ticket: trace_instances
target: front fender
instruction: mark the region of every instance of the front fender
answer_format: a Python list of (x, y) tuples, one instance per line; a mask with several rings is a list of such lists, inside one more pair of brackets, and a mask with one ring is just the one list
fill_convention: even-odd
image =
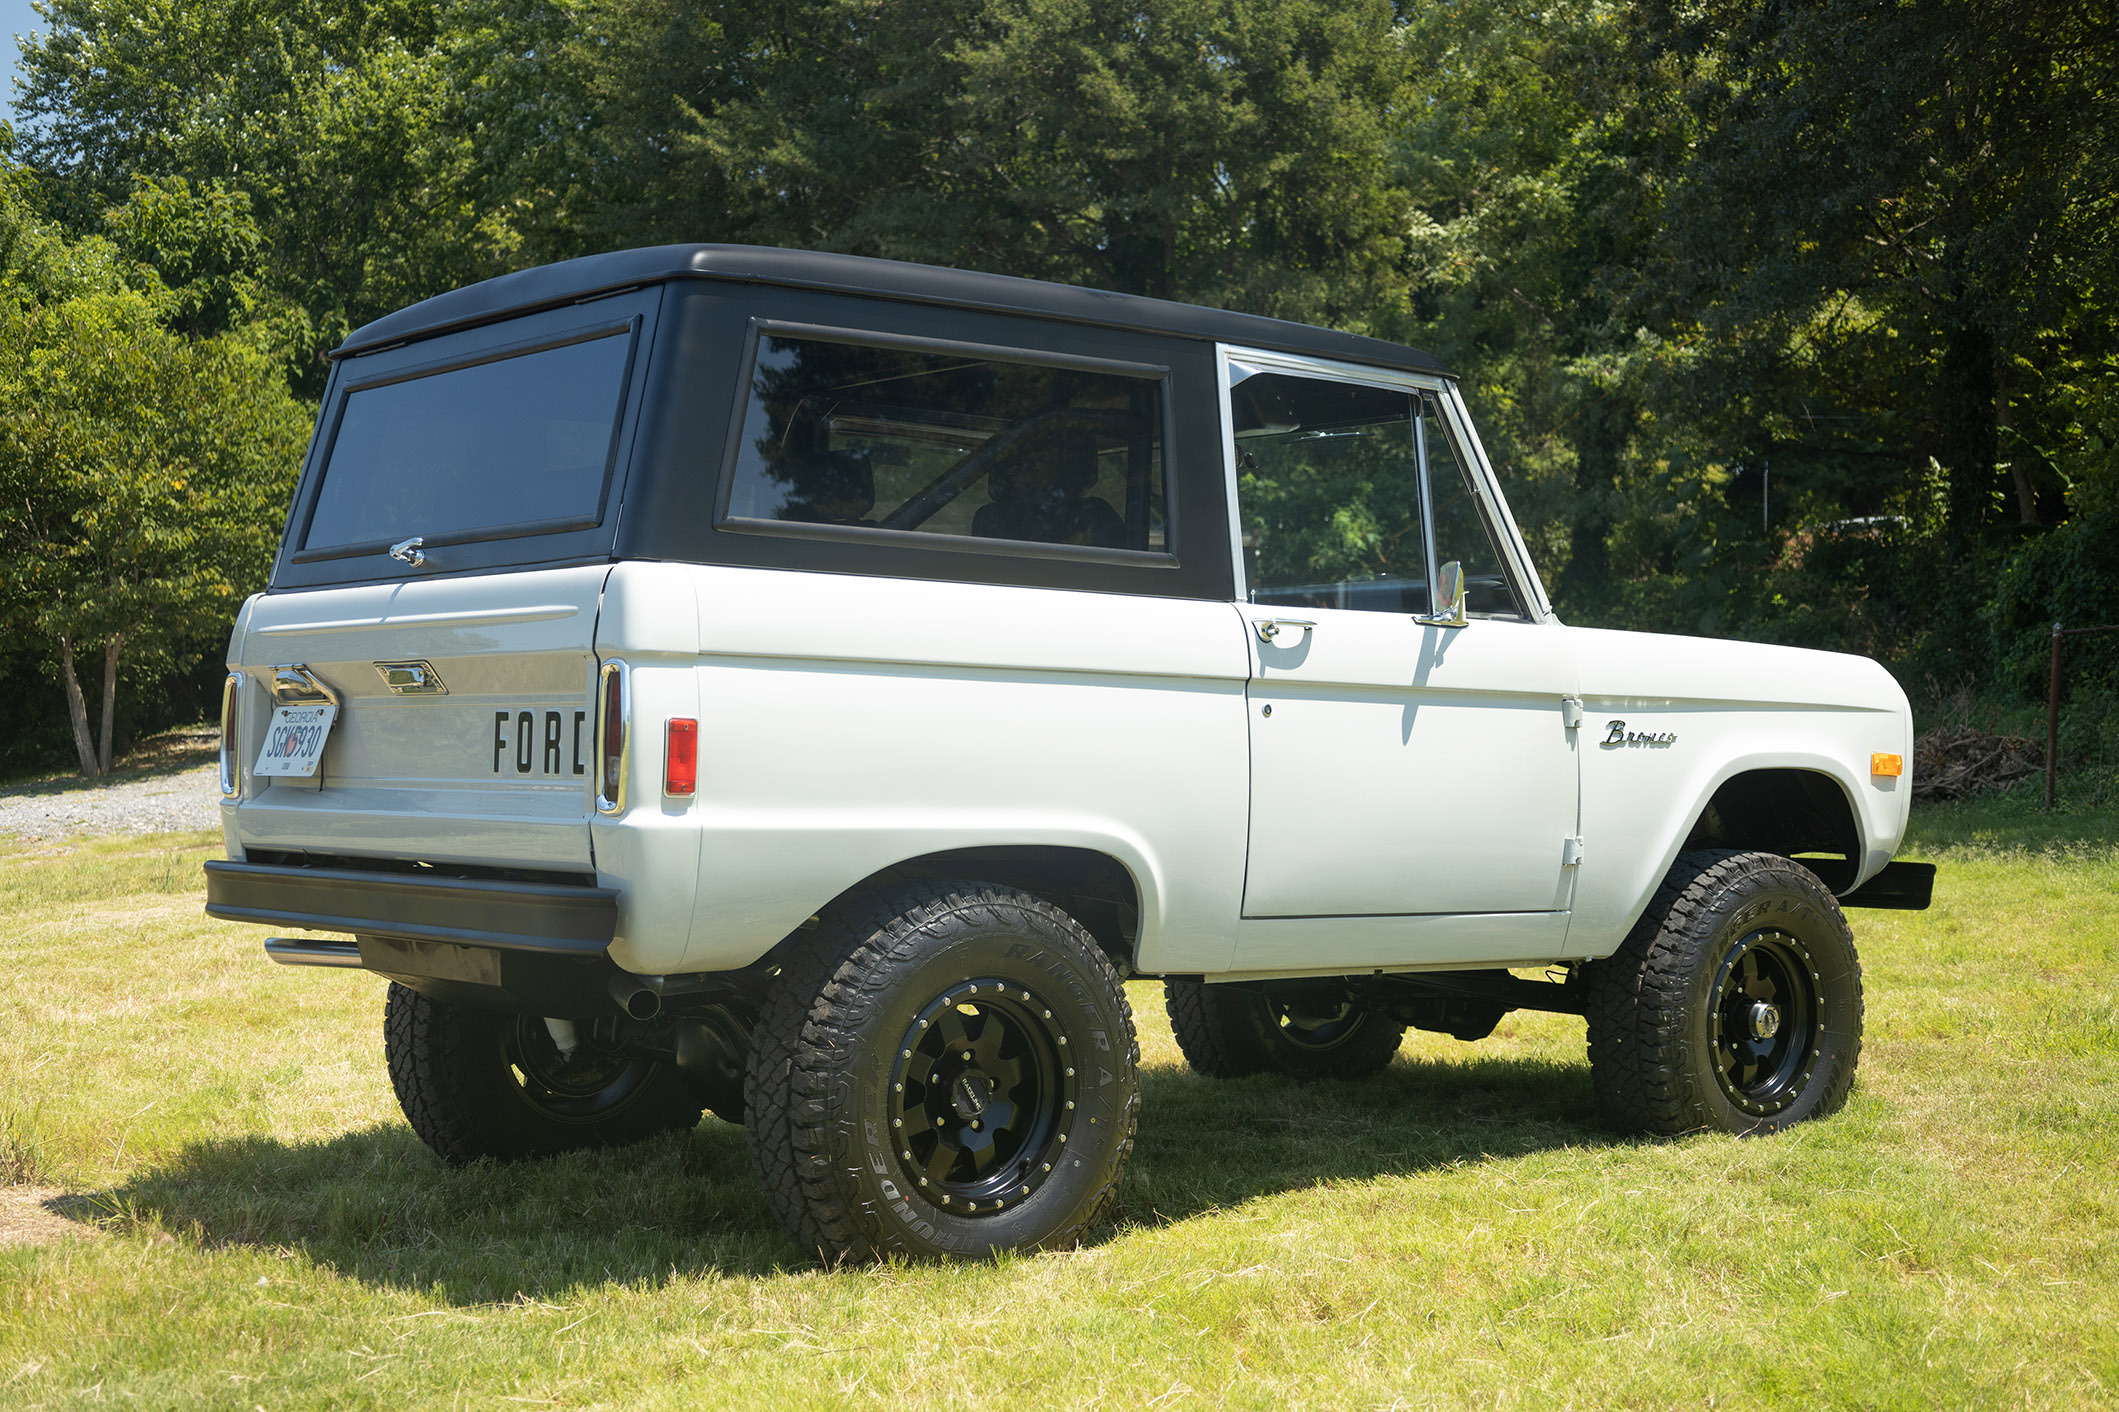
[[(1911, 717), (1903, 693), (1880, 665), (1862, 658), (1795, 649), (1584, 630), (1580, 644), (1586, 708), (1581, 751), (1583, 856), (1567, 944), (1570, 958), (1600, 957), (1615, 950), (1649, 902), (1717, 788), (1744, 772), (1767, 769), (1811, 771), (1831, 779), (1851, 805), (1858, 841), (1856, 886), (1884, 867), (1904, 835), (1911, 780), (1869, 774), (1872, 753), (1911, 754)], [(1624, 739), (1613, 743), (1613, 726), (1620, 721)]]

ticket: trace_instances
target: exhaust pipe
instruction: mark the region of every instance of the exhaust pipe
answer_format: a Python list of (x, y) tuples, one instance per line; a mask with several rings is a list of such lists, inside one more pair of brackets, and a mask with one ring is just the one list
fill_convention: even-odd
[(279, 964), (346, 968), (360, 968), (362, 964), (357, 943), (346, 941), (269, 937), (263, 943), (266, 954)]
[(663, 977), (642, 977), (620, 972), (611, 978), (607, 988), (610, 996), (624, 1013), (636, 1021), (650, 1021), (660, 1013)]

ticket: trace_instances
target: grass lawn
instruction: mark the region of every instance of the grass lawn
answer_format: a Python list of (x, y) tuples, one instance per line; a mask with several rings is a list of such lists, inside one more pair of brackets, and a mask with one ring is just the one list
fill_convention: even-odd
[(754, 1191), (742, 1131), (710, 1118), (687, 1137), (535, 1165), (450, 1171), (400, 1121), (382, 1063), (380, 980), (268, 965), (256, 929), (211, 923), (199, 913), (207, 837), (97, 841), (0, 853), (0, 1407), (200, 1407), (1199, 1406), (1904, 1407), (2113, 1405), (2119, 1392), (2119, 813), (2088, 811), (2046, 819), (2012, 798), (1927, 812), (1906, 851), (1944, 865), (1934, 910), (1853, 914), (1867, 969), (1868, 1039), (1855, 1096), (1841, 1115), (1772, 1140), (1615, 1141), (1594, 1124), (1580, 1020), (1521, 1013), (1478, 1045), (1417, 1033), (1382, 1078), (1353, 1086), (1203, 1081), (1181, 1066), (1154, 985), (1132, 987), (1144, 1049), (1145, 1116), (1118, 1223), (1083, 1250), (968, 1267), (823, 1271), (801, 1261)]

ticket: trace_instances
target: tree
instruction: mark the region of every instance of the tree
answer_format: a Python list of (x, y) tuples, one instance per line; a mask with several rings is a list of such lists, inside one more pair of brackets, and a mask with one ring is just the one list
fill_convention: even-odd
[(1385, 134), (1403, 63), (1385, 0), (1333, 5), (1319, 0), (952, 0), (929, 6), (877, 7), (864, 0), (787, 0), (755, 5), (684, 5), (672, 0), (604, 0), (569, 13), (538, 5), (498, 12), (457, 57), (489, 164), (484, 205), (511, 208), (532, 249), (545, 257), (657, 240), (729, 239), (923, 260), (1365, 327), (1380, 326), (1403, 301), (1396, 269), (1404, 204), (1389, 182)]
[[(1780, 425), (1775, 437), (1805, 440), (1786, 407), (1761, 406), (1757, 390), (1809, 387), (1811, 408), (1867, 423), (1840, 460), (1876, 451), (1896, 460), (1902, 485), (1935, 461), (1947, 476), (1946, 540), (1957, 555), (1995, 514), (2012, 368), (2075, 318), (2084, 287), (2111, 290), (2119, 273), (2111, 233), (2119, 209), (2119, 29), (2107, 4), (2024, 0), (1848, 0), (1798, 5), (1781, 0), (1719, 0), (1703, 5), (1650, 7), (1639, 28), (1644, 64), (1666, 66), (1680, 78), (1696, 141), (1673, 181), (1661, 274), (1671, 328), (1689, 327), (1706, 348), (1700, 401)], [(2037, 519), (2029, 481), (2019, 478), (2016, 498), (2023, 518)], [(1922, 393), (1913, 417), (1904, 416), (1907, 391)]]
[(106, 209), (182, 181), (196, 200), (244, 203), (261, 235), (259, 271), (264, 287), (304, 315), (297, 377), (304, 390), (319, 391), (327, 368), (320, 355), (356, 326), (402, 305), (506, 269), (514, 239), (497, 214), (476, 212), (464, 198), (472, 148), (446, 61), (444, 7), (417, 0), (40, 0), (49, 28), (22, 41), (22, 157), (42, 175), (46, 207), (78, 235), (99, 230)]
[[(0, 621), (48, 651), (60, 677), (82, 773), (93, 776), (110, 768), (121, 659), (162, 666), (173, 644), (226, 623), (243, 594), (263, 581), (300, 456), (309, 417), (287, 390), (281, 366), (239, 334), (189, 340), (163, 324), (171, 301), (128, 286), (128, 265), (107, 242), (63, 242), (28, 219), (0, 185)], [(83, 668), (101, 656), (100, 738), (92, 731)]]

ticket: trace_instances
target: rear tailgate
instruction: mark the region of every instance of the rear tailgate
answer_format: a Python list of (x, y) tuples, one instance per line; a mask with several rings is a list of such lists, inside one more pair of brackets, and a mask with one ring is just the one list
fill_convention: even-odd
[[(232, 665), (243, 674), (237, 751), (243, 767), (230, 842), (245, 856), (263, 850), (585, 872), (591, 869), (595, 726), (592, 712), (595, 616), (609, 564), (270, 593), (252, 604), (232, 651)], [(270, 685), (278, 668), (300, 664), (339, 698), (340, 706), (315, 780), (255, 777), (252, 769), (272, 713)]]

